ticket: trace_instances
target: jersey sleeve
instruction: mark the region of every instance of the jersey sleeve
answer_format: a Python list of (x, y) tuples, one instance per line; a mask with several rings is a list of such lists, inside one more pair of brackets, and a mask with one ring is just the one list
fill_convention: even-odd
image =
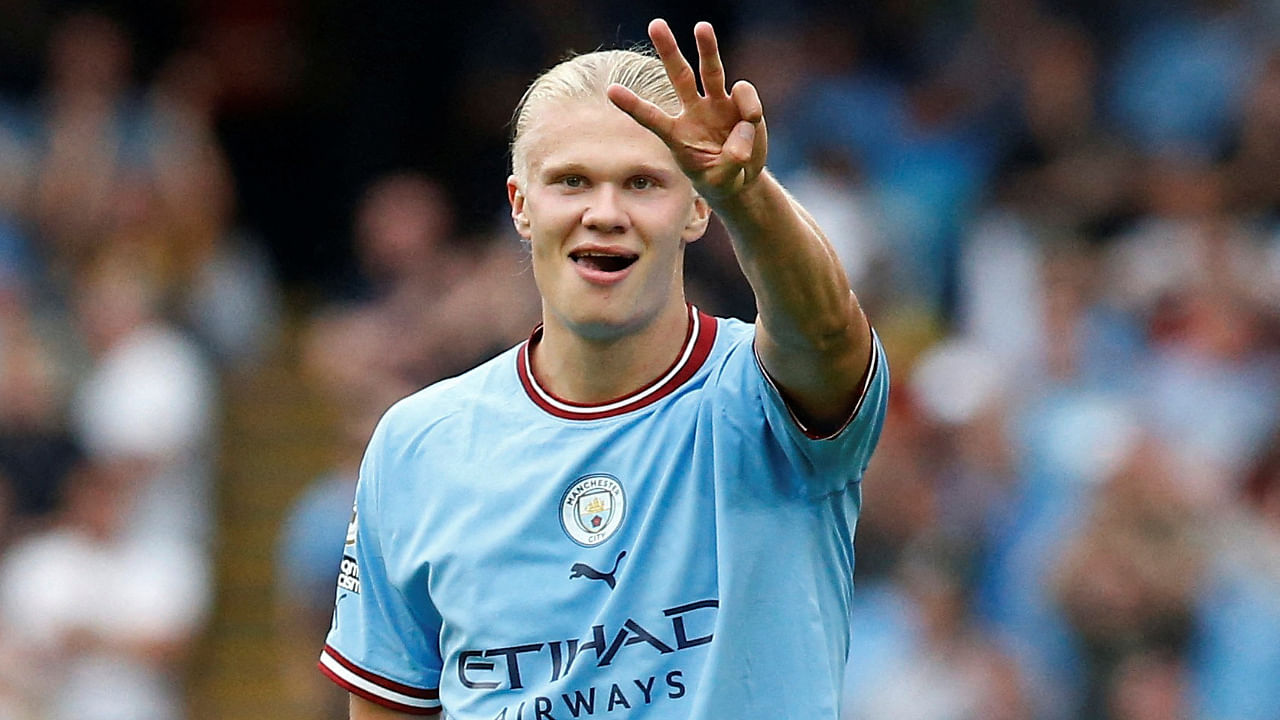
[(763, 406), (766, 433), (801, 479), (806, 493), (816, 497), (836, 492), (860, 481), (878, 441), (888, 406), (889, 374), (884, 351), (878, 336), (873, 329), (871, 354), (862, 381), (860, 394), (845, 423), (833, 433), (823, 435), (810, 431), (796, 415), (764, 368), (752, 347), (751, 352), (752, 361), (748, 383)]
[(386, 552), (393, 519), (384, 514), (394, 509), (395, 503), (381, 500), (380, 493), (390, 469), (385, 467), (386, 418), (373, 435), (362, 463), (351, 523), (347, 533), (339, 575), (333, 622), (319, 661), (320, 670), (333, 681), (354, 695), (399, 712), (417, 715), (434, 715), (441, 712), (438, 690), (441, 665), (438, 639), (440, 620), (424, 589), (415, 596), (412, 587), (425, 588), (425, 582), (404, 583), (400, 568), (408, 566)]

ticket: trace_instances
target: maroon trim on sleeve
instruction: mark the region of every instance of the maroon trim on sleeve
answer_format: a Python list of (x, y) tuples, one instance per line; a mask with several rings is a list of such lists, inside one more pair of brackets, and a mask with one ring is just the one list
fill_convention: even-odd
[(410, 686), (388, 679), (361, 667), (348, 659), (327, 643), (324, 648), (324, 652), (333, 658), (346, 669), (359, 676), (384, 688), (412, 697), (429, 700), (438, 699), (438, 690), (423, 689)]
[(439, 706), (431, 708), (421, 708), (404, 705), (384, 698), (351, 684), (338, 676), (322, 664), (318, 664), (320, 671), (335, 683), (348, 692), (368, 701), (395, 711), (407, 714), (423, 716), (439, 715), (443, 709)]
[[(321, 660), (318, 664), (320, 671), (332, 681), (347, 691), (368, 701), (398, 712), (424, 716), (437, 715), (442, 711), (438, 699), (438, 690), (417, 688), (394, 681), (362, 668), (346, 658), (327, 644), (323, 651)], [(431, 703), (430, 707), (409, 705), (378, 694), (366, 687), (362, 687), (343, 677), (332, 668), (325, 664), (324, 657), (328, 657), (349, 673), (377, 688), (409, 698), (419, 699)]]
[(785, 394), (766, 370), (753, 343), (753, 349), (758, 367), (768, 383), (782, 399), (791, 420), (802, 433), (810, 440), (827, 440), (836, 438), (849, 426), (858, 415), (864, 403), (880, 364), (879, 342), (878, 337), (873, 328), (871, 332), (871, 352), (868, 364), (859, 382), (860, 386), (859, 396), (852, 409), (841, 425), (831, 432), (817, 432), (808, 427), (798, 416), (787, 399)]

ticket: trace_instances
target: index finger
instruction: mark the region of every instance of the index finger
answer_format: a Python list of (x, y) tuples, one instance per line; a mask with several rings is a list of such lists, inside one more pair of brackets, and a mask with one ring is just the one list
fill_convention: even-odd
[(656, 105), (640, 97), (627, 87), (615, 83), (606, 88), (606, 96), (614, 105), (634, 119), (641, 125), (655, 134), (661, 139), (669, 144), (669, 140), (675, 119)]
[(652, 20), (648, 27), (650, 39), (661, 60), (683, 106), (687, 107), (699, 97), (695, 73), (681, 52), (673, 33), (665, 20), (659, 18)]

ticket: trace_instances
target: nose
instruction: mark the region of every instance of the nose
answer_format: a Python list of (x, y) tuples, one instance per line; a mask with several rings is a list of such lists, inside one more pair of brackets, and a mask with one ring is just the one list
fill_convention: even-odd
[(588, 204), (582, 215), (582, 224), (589, 229), (603, 233), (618, 233), (625, 232), (629, 222), (628, 216), (618, 189), (610, 183), (600, 183), (588, 197)]

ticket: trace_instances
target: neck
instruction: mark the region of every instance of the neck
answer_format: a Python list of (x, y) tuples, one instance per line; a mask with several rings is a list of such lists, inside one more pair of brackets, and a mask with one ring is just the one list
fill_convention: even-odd
[(567, 325), (556, 321), (550, 313), (545, 313), (542, 340), (532, 351), (531, 361), (539, 382), (548, 392), (571, 402), (592, 404), (606, 402), (633, 393), (659, 377), (675, 362), (684, 344), (689, 328), (688, 309), (682, 297), (666, 307), (648, 323), (636, 330), (602, 338), (590, 337)]

